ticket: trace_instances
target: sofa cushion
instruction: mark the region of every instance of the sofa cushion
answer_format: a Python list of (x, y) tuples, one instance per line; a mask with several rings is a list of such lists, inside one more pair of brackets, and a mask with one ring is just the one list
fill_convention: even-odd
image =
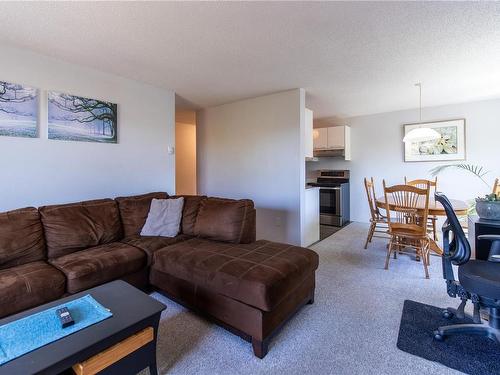
[(118, 204), (121, 218), (123, 226), (124, 236), (129, 237), (139, 235), (144, 225), (150, 209), (151, 202), (153, 198), (160, 199), (166, 199), (169, 194), (162, 192), (154, 192), (151, 193), (140, 195), (124, 197), (118, 197), (115, 199)]
[[(218, 198), (208, 198), (201, 201), (198, 215), (196, 221), (194, 234), (199, 237), (211, 240), (235, 243), (246, 243), (253, 242), (254, 238), (248, 238), (246, 233), (255, 213), (253, 201), (245, 199), (237, 200)], [(253, 230), (255, 230), (255, 223), (253, 220)]]
[(146, 256), (144, 252), (132, 246), (119, 242), (115, 242), (76, 252), (57, 258), (49, 260), (52, 265), (64, 273), (67, 279), (67, 291), (70, 293), (75, 293), (119, 278), (130, 273), (136, 272), (146, 265)]
[(146, 221), (140, 233), (141, 236), (152, 236), (173, 237), (177, 236), (180, 230), (180, 227), (184, 202), (184, 197), (172, 199), (153, 199), (150, 208)]
[(177, 195), (169, 197), (172, 198), (184, 197), (184, 204), (181, 223), (181, 233), (188, 235), (193, 236), (195, 235), (194, 230), (197, 217), (199, 211), (200, 203), (208, 197), (205, 196), (181, 195)]
[(151, 263), (153, 258), (153, 254), (158, 250), (176, 243), (190, 239), (193, 236), (183, 235), (185, 234), (180, 234), (175, 237), (146, 236), (134, 236), (123, 239), (120, 242), (133, 246), (145, 252), (148, 258), (148, 267)]
[(122, 237), (122, 228), (118, 208), (116, 202), (110, 199), (87, 201), (69, 204), (46, 206), (39, 209), (41, 216), (46, 238), (48, 257), (53, 258), (63, 256), (90, 247), (117, 241)]
[[(289, 292), (313, 273), (318, 268), (318, 255), (312, 250), (291, 245), (271, 242), (262, 240), (249, 244), (230, 244), (194, 238), (159, 250), (154, 254), (152, 267), (155, 272), (161, 272), (203, 287), (215, 292), (266, 311), (271, 311)], [(162, 285), (155, 285), (161, 289)]]
[(14, 266), (40, 260), (46, 258), (45, 251), (45, 244), (43, 230), (38, 211), (36, 208), (25, 208), (21, 209), (0, 213), (0, 269), (8, 268)]
[(62, 297), (65, 292), (65, 278), (63, 274), (53, 267), (42, 261), (37, 261), (6, 269), (0, 271), (0, 317), (10, 315), (21, 311), (56, 299)]

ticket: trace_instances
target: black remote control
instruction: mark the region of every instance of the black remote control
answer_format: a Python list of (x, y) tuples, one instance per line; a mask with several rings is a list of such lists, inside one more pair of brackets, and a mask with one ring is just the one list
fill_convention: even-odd
[(74, 324), (74, 321), (67, 307), (64, 307), (57, 310), (56, 313), (61, 323), (62, 328), (65, 328)]

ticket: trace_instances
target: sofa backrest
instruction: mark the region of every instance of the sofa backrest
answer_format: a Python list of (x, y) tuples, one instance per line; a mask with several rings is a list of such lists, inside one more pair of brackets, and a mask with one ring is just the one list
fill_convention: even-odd
[(164, 199), (168, 198), (168, 194), (164, 192), (154, 192), (147, 194), (115, 198), (115, 200), (118, 204), (120, 214), (123, 227), (123, 232), (125, 237), (137, 236), (141, 231), (147, 218), (149, 212), (152, 199)]
[(67, 204), (40, 207), (39, 210), (44, 230), (47, 247), (47, 253), (49, 258), (54, 258), (58, 257), (91, 247), (116, 241), (122, 238), (122, 227), (117, 203), (111, 199), (103, 199)]
[(208, 198), (205, 196), (183, 195), (177, 195), (175, 196), (170, 196), (170, 198), (175, 198), (184, 197), (184, 203), (181, 224), (181, 232), (184, 234), (194, 236), (195, 234), (195, 226), (201, 202)]
[(217, 241), (236, 243), (250, 243), (255, 241), (256, 233), (256, 213), (253, 201), (248, 199), (236, 200), (210, 197), (201, 201), (199, 210), (194, 229), (194, 234), (199, 237)]
[(0, 213), (0, 269), (3, 269), (39, 260), (46, 259), (45, 244), (43, 230), (39, 214), (37, 209), (32, 207)]

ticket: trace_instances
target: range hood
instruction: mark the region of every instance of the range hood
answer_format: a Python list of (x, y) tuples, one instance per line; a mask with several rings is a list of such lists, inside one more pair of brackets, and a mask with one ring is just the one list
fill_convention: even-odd
[(323, 150), (314, 150), (314, 156), (315, 158), (324, 157), (345, 157), (345, 149), (325, 149)]

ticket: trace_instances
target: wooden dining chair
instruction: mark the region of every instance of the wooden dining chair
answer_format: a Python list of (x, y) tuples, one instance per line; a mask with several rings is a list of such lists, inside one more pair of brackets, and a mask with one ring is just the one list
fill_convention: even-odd
[(387, 236), (383, 236), (375, 235), (375, 233), (383, 233), (387, 234), (388, 226), (387, 220), (385, 216), (381, 213), (376, 203), (376, 196), (373, 177), (372, 176), (370, 180), (364, 177), (364, 183), (368, 201), (370, 212), (370, 225), (365, 244), (364, 248), (367, 249), (369, 243), (371, 243), (373, 237), (378, 237), (387, 238)]
[[(420, 179), (412, 180), (408, 181), (406, 175), (404, 179), (405, 180), (405, 184), (423, 189), (426, 189), (428, 185), (430, 188), (430, 193), (432, 197), (437, 191), (437, 176), (434, 180)], [(432, 235), (434, 241), (438, 241), (437, 226), (438, 217), (433, 215), (428, 217), (428, 230)]]
[[(430, 243), (427, 228), (427, 223), (429, 208), (429, 204), (430, 186), (423, 188), (407, 185), (398, 185), (387, 187), (384, 179), (383, 183), (386, 208), (390, 239), (386, 258), (385, 269), (388, 269), (391, 254), (394, 253), (394, 258), (396, 258), (396, 254), (404, 252), (406, 248), (414, 248), (416, 252), (416, 256), (421, 258), (424, 268), (426, 278), (429, 279), (428, 266), (430, 261), (429, 250)], [(391, 206), (389, 203), (389, 196), (391, 202)]]

